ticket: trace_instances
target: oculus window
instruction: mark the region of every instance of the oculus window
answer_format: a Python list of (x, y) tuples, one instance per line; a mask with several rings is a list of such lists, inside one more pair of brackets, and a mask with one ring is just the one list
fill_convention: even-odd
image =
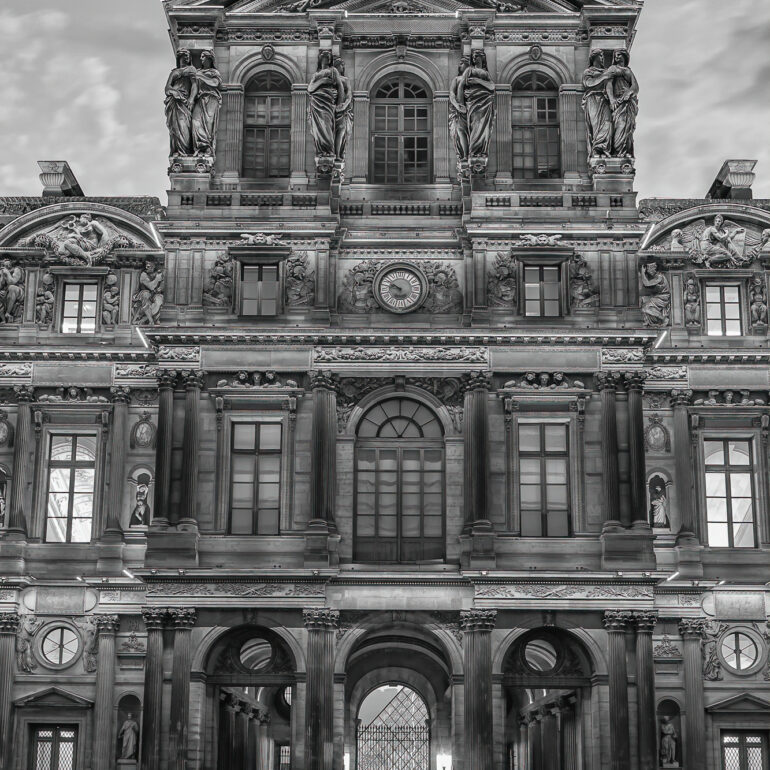
[(706, 506), (708, 543), (710, 547), (752, 547), (756, 546), (754, 522), (755, 497), (754, 492), (752, 445), (749, 439), (706, 439), (704, 445)]
[(230, 520), (229, 529), (231, 535), (261, 535), (278, 534), (279, 526), (282, 424), (273, 422), (256, 423), (232, 423), (231, 453)]
[(354, 525), (354, 558), (360, 561), (411, 562), (443, 559), (445, 554), (444, 531), (444, 453), (443, 428), (436, 415), (426, 406), (415, 400), (407, 398), (390, 398), (375, 405), (366, 412), (359, 423), (356, 446), (356, 513)]
[(79, 651), (79, 639), (73, 630), (65, 626), (57, 626), (46, 633), (41, 642), (41, 652), (44, 659), (53, 666), (65, 666), (73, 660)]
[(378, 86), (374, 93), (371, 108), (371, 165), (371, 179), (372, 183), (395, 184), (429, 183), (431, 179), (431, 158), (432, 136), (431, 123), (432, 99), (426, 87), (406, 76), (399, 76)]
[(244, 98), (243, 173), (244, 178), (262, 179), (288, 177), (290, 173), (291, 113), (291, 85), (286, 78), (272, 71), (266, 71), (253, 78), (246, 87)]
[(64, 282), (62, 319), (61, 324), (61, 332), (66, 334), (93, 333), (96, 329), (98, 287), (96, 283), (74, 283)]
[(558, 110), (558, 87), (552, 79), (540, 72), (529, 72), (515, 79), (512, 88), (512, 174), (515, 179), (542, 179), (557, 178), (561, 176), (559, 115)]
[(731, 632), (724, 636), (721, 641), (720, 650), (722, 658), (727, 666), (736, 671), (745, 671), (755, 665), (759, 657), (759, 650), (756, 643), (749, 635), (739, 632)]
[(549, 423), (518, 423), (519, 464), (519, 493), (521, 517), (521, 535), (536, 537), (565, 537), (570, 535), (569, 514), (569, 473), (568, 428), (567, 424)]
[(738, 285), (720, 285), (710, 284), (705, 287), (706, 299), (706, 331), (708, 336), (740, 336), (742, 332), (741, 325), (741, 314), (740, 291)]
[(50, 438), (47, 474), (47, 504), (45, 542), (87, 543), (91, 541), (94, 503), (96, 440), (94, 435), (72, 435), (52, 434)]

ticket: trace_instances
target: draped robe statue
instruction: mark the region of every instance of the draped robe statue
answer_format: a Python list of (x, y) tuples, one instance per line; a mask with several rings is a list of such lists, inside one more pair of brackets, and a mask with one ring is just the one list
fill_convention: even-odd
[(637, 81), (629, 66), (629, 52), (624, 49), (616, 49), (613, 54), (613, 65), (606, 71), (612, 75), (611, 79), (607, 81), (606, 88), (612, 114), (612, 153), (614, 157), (634, 158), (633, 136), (636, 125), (636, 118), (638, 111), (638, 100), (637, 96), (639, 89)]
[(463, 75), (463, 85), (462, 90), (464, 103), (466, 107), (469, 137), (468, 155), (470, 164), (477, 173), (482, 172), (486, 168), (494, 118), (495, 88), (487, 68), (486, 55), (481, 49), (472, 52), (470, 65)]
[(458, 68), (458, 75), (453, 79), (449, 92), (449, 110), (448, 118), (450, 134), (454, 144), (457, 158), (458, 176), (463, 175), (468, 168), (469, 146), (469, 135), (467, 113), (464, 94), (464, 74), (469, 66), (469, 60), (463, 56)]
[(586, 124), (589, 157), (610, 156), (612, 149), (613, 118), (609, 100), (607, 93), (608, 83), (614, 74), (604, 68), (604, 52), (600, 49), (593, 49), (589, 56), (589, 67), (583, 72), (582, 83), (585, 91), (582, 101)]
[(165, 116), (170, 138), (170, 156), (191, 156), (193, 152), (192, 133), (191, 129), (192, 121), (193, 86), (196, 74), (196, 69), (192, 64), (191, 56), (188, 49), (180, 48), (177, 53), (177, 67), (170, 72), (165, 88)]
[(194, 93), (194, 104), (191, 116), (193, 150), (195, 155), (213, 158), (215, 154), (218, 117), (222, 101), (221, 89), (222, 85), (222, 78), (215, 66), (214, 52), (208, 49), (201, 52), (201, 68), (195, 70)]
[(352, 131), (353, 120), (352, 91), (349, 80), (345, 75), (344, 61), (337, 57), (334, 61), (334, 67), (338, 74), (337, 79), (338, 83), (337, 100), (335, 111), (335, 157), (337, 164), (340, 169), (344, 163), (348, 138)]
[(316, 154), (316, 166), (321, 173), (328, 173), (332, 170), (336, 156), (336, 111), (341, 87), (339, 71), (332, 66), (332, 51), (322, 50), (318, 57), (318, 67), (308, 86), (308, 115), (311, 133), (314, 139)]

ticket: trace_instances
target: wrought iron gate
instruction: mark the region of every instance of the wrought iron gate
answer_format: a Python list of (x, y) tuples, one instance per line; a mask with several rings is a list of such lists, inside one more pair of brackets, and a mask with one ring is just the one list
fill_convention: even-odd
[(430, 741), (429, 726), (370, 724), (359, 726), (357, 730), (357, 770), (430, 770)]

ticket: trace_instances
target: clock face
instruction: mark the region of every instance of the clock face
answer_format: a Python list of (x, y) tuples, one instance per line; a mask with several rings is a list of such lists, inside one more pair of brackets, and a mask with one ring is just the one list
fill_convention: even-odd
[(398, 313), (404, 313), (414, 310), (421, 304), (425, 297), (425, 281), (416, 270), (401, 265), (388, 267), (376, 279), (376, 295), (380, 303), (385, 309)]

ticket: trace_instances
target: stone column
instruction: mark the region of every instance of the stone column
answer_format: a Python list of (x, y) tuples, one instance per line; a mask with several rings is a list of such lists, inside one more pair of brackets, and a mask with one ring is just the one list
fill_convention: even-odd
[(512, 179), (512, 88), (510, 84), (497, 84), (495, 88), (496, 106), (495, 121), (496, 161), (497, 165), (495, 182), (509, 183)]
[(313, 397), (313, 411), (311, 435), (311, 524), (316, 523), (335, 530), (334, 515), (336, 468), (336, 387), (330, 372), (312, 372), (310, 385)]
[(244, 765), (247, 770), (257, 770), (258, 764), (257, 734), (256, 729), (259, 712), (257, 708), (250, 705), (245, 709), (246, 718), (245, 733), (245, 742)]
[(576, 715), (575, 702), (569, 698), (560, 700), (561, 712), (561, 745), (563, 761), (563, 770), (577, 770), (578, 766), (578, 749)]
[(248, 718), (247, 711), (250, 707), (241, 701), (236, 707), (235, 716), (233, 744), (233, 752), (228, 766), (234, 770), (245, 770), (246, 766), (246, 756), (247, 726)]
[(370, 143), (369, 124), (369, 116), (370, 112), (368, 92), (354, 92), (353, 97), (354, 119), (352, 133), (352, 151), (350, 171), (352, 183), (366, 183), (368, 174), (368, 159)]
[(25, 540), (28, 534), (28, 524), (25, 512), (25, 494), (31, 475), (34, 470), (29, 456), (31, 449), (32, 435), (30, 402), (34, 401), (34, 390), (28, 386), (15, 386), (14, 390), (18, 401), (17, 419), (14, 437), (13, 471), (11, 479), (7, 524), (5, 535), (6, 539)]
[(616, 388), (617, 378), (614, 373), (603, 372), (596, 375), (597, 384), (599, 388), (601, 397), (602, 472), (604, 512), (604, 519), (603, 532), (621, 530), (620, 515), (620, 503), (617, 424), (616, 407)]
[(673, 410), (674, 444), (674, 456), (675, 464), (677, 501), (681, 519), (681, 524), (677, 539), (677, 544), (681, 540), (697, 542), (694, 502), (690, 427), (688, 409), (692, 396), (692, 390), (673, 390), (671, 394)]
[(171, 472), (173, 441), (173, 414), (174, 388), (177, 377), (177, 372), (172, 370), (159, 370), (158, 375), (159, 398), (158, 419), (158, 427), (156, 439), (155, 483), (154, 500), (151, 525), (162, 529), (169, 527), (171, 480)]
[(257, 759), (256, 770), (273, 770), (272, 757), (273, 759), (272, 742), (269, 732), (270, 716), (268, 712), (260, 712), (257, 718)]
[(581, 170), (585, 171), (587, 168), (584, 157), (585, 153), (582, 149), (579, 131), (583, 124), (581, 102), (583, 90), (581, 84), (562, 84), (559, 88), (559, 104), (561, 147), (561, 159), (562, 171), (565, 181), (577, 178)]
[(494, 770), (491, 641), (491, 631), (494, 626), (497, 612), (493, 610), (473, 609), (461, 612), (461, 625), (463, 633), (464, 668), (464, 741), (465, 749), (464, 766), (476, 770)]
[(185, 770), (186, 766), (190, 679), (192, 656), (191, 632), (196, 620), (196, 610), (192, 608), (172, 608), (167, 611), (174, 630), (172, 679), (169, 742), (169, 770)]
[(20, 621), (19, 615), (15, 612), (1, 612), (0, 617), (0, 770), (11, 770), (13, 758), (11, 754), (11, 727), (12, 697), (15, 669), (15, 647), (16, 635)]
[(655, 770), (657, 766), (657, 734), (655, 696), (655, 678), (653, 656), (652, 637), (658, 614), (653, 611), (637, 612), (634, 617), (636, 624), (636, 667), (638, 722), (639, 770)]
[(630, 763), (628, 689), (625, 636), (626, 628), (631, 618), (631, 613), (626, 611), (611, 610), (604, 612), (604, 624), (608, 633), (609, 700), (611, 763), (612, 770), (628, 770)]
[[(335, 633), (339, 623), (339, 612), (328, 608), (303, 610), (303, 615), (308, 637), (307, 648), (307, 677), (305, 710), (306, 716), (305, 722), (306, 730), (304, 770), (332, 770), (333, 764), (334, 661)], [(262, 750), (260, 740), (260, 755)]]
[(683, 763), (685, 768), (706, 768), (706, 758), (705, 704), (704, 699), (702, 653), (702, 638), (703, 620), (688, 618), (679, 621), (679, 631), (683, 639), (683, 651), (685, 694), (687, 709)]
[(629, 480), (631, 496), (631, 512), (632, 524), (634, 528), (650, 529), (648, 518), (646, 495), (646, 475), (644, 433), (643, 412), (643, 397), (644, 377), (641, 372), (630, 372), (625, 375), (625, 382), (628, 394), (629, 457)]
[(232, 84), (223, 87), (223, 99), (222, 112), (225, 119), (224, 164), (222, 181), (227, 187), (237, 185), (239, 181), (242, 165), (243, 129), (244, 125), (244, 86), (240, 84)]
[(123, 540), (123, 530), (120, 519), (123, 503), (123, 488), (126, 471), (126, 454), (128, 439), (127, 431), (128, 413), (128, 406), (130, 399), (130, 389), (123, 387), (112, 387), (111, 392), (113, 406), (112, 429), (110, 440), (110, 460), (109, 489), (107, 497), (107, 508), (103, 538), (118, 540)]
[(115, 756), (115, 748), (113, 731), (115, 679), (115, 639), (119, 624), (118, 615), (95, 615), (98, 633), (98, 649), (96, 679), (96, 691), (94, 703), (93, 758), (93, 767), (109, 770), (114, 766)]
[(182, 482), (180, 512), (178, 524), (178, 529), (197, 529), (198, 480), (200, 449), (199, 433), (200, 429), (200, 399), (205, 373), (200, 371), (189, 371), (184, 374), (185, 394), (185, 415), (183, 441), (182, 472)]
[(291, 184), (306, 184), (308, 180), (306, 166), (306, 138), (308, 121), (307, 112), (307, 103), (308, 99), (307, 84), (293, 84), (291, 91), (292, 106), (291, 143)]
[(141, 761), (141, 770), (160, 770), (160, 737), (163, 709), (162, 704), (163, 666), (163, 633), (166, 611), (158, 608), (144, 608), (142, 612), (147, 632), (147, 649), (145, 657), (144, 684), (144, 691), (141, 738), (142, 742)]
[(449, 96), (448, 92), (435, 92), (433, 104), (433, 123), (434, 127), (433, 148), (433, 172), (435, 184), (448, 184), (450, 180), (450, 158), (452, 154), (450, 150), (450, 141), (448, 125), (448, 119)]
[(231, 768), (234, 748), (235, 725), (238, 701), (231, 693), (221, 692), (220, 697), (222, 705), (220, 709), (220, 727), (218, 735), (218, 742), (217, 746), (219, 759), (218, 767), (225, 768)]

